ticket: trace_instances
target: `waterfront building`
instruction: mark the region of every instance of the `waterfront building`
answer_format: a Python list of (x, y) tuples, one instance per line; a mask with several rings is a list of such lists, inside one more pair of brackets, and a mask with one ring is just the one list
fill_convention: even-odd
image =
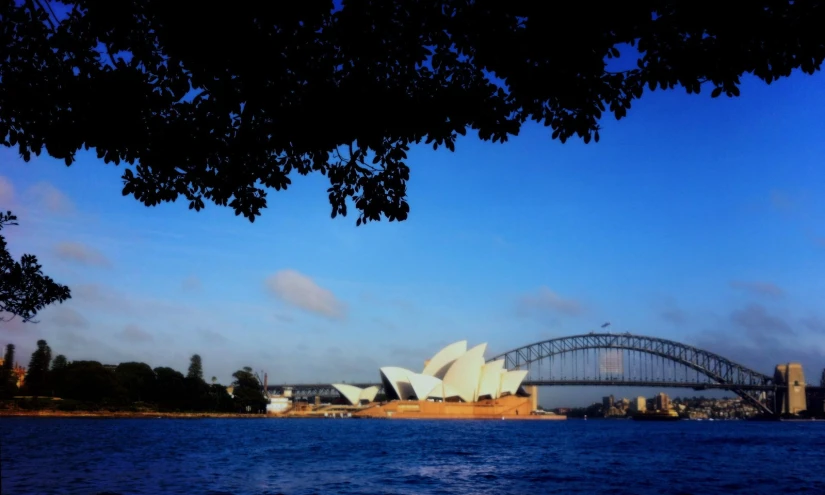
[(639, 396), (633, 400), (630, 405), (630, 410), (633, 412), (645, 412), (647, 409), (647, 400), (644, 396)]
[(655, 398), (655, 410), (665, 411), (671, 409), (670, 399), (667, 394), (662, 392), (658, 394)]
[(506, 370), (504, 360), (485, 362), (484, 355), (488, 344), (480, 344), (468, 350), (467, 341), (463, 340), (449, 345), (439, 351), (430, 359), (425, 361), (422, 372), (391, 366), (379, 368), (379, 374), (387, 402), (379, 405), (373, 402), (378, 391), (378, 387), (361, 388), (346, 384), (331, 384), (352, 406), (370, 405), (352, 416), (354, 417), (484, 417), (531, 416), (537, 408), (537, 387), (529, 387), (532, 393), (528, 393), (520, 386), (527, 375), (527, 370)]
[(290, 398), (282, 396), (278, 396), (274, 397), (270, 397), (269, 402), (266, 406), (266, 410), (267, 414), (274, 414), (283, 413), (290, 409), (291, 405)]
[[(466, 341), (459, 341), (442, 349), (426, 362), (424, 368), (420, 373), (404, 368), (389, 366), (380, 368), (379, 372), (384, 391), (389, 400), (409, 400), (418, 401), (425, 400), (472, 403), (485, 399), (496, 399), (510, 395), (516, 395), (527, 374), (526, 370), (504, 370), (504, 360), (498, 360), (486, 363), (484, 359), (486, 344), (480, 344), (468, 350)], [(355, 405), (373, 401), (378, 391), (377, 387), (362, 389), (348, 384), (331, 384), (350, 404)]]

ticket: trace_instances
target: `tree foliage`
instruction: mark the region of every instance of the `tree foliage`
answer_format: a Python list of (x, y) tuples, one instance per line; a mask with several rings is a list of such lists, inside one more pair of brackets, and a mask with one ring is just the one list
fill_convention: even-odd
[[(239, 382), (240, 397), (234, 398), (227, 392), (226, 387), (217, 383), (217, 379), (213, 376), (211, 386), (191, 370), (187, 377), (178, 371), (168, 367), (151, 368), (148, 364), (140, 362), (123, 362), (113, 369), (96, 361), (70, 361), (62, 353), (51, 360), (51, 350), (45, 340), (40, 340), (29, 364), (29, 370), (24, 387), (27, 394), (37, 397), (61, 397), (62, 401), (47, 401), (40, 403), (35, 400), (18, 403), (22, 407), (35, 408), (50, 404), (64, 410), (74, 410), (80, 407), (96, 410), (102, 408), (136, 410), (143, 409), (182, 412), (246, 412), (246, 405), (253, 405), (256, 413), (263, 410), (260, 385), (250, 368), (244, 368), (241, 375), (235, 377)], [(6, 348), (4, 363), (0, 370), (0, 399), (9, 399), (18, 393), (13, 372), (14, 363), (15, 345), (9, 344)], [(203, 361), (193, 359), (201, 367)]]
[(149, 365), (145, 363), (135, 362), (128, 362), (126, 363), (120, 363), (115, 370), (115, 375), (120, 386), (124, 389), (129, 401), (134, 402), (153, 402), (156, 398), (157, 385), (155, 373)]
[(51, 369), (54, 371), (65, 369), (67, 367), (68, 363), (67, 359), (65, 355), (59, 354), (53, 359)]
[(54, 396), (62, 396), (67, 387), (66, 386), (66, 378), (68, 365), (68, 361), (65, 355), (59, 354), (53, 359), (51, 369), (49, 375), (49, 383), (51, 390), (51, 394)]
[(166, 405), (168, 409), (179, 409), (186, 390), (185, 383), (185, 378), (182, 373), (169, 367), (158, 367), (153, 370), (157, 378), (157, 388), (158, 390), (157, 401)]
[(331, 1), (265, 2), (233, 5), (232, 9), (203, 9), (196, 2), (64, 0), (56, 10), (48, 0), (0, 0), (4, 54), (0, 62), (0, 137), (6, 146), (16, 146), (25, 160), (43, 151), (71, 165), (79, 149), (94, 149), (106, 163), (126, 163), (123, 192), (150, 206), (182, 197), (197, 211), (209, 202), (230, 207), (252, 221), (266, 205), (266, 189), (287, 189), (295, 174), (321, 173), (328, 177), (332, 216), (346, 215), (348, 202), (358, 210), (357, 223), (383, 218), (402, 221), (407, 217), (406, 184), (411, 171), (405, 161), (411, 145), (421, 142), (454, 150), (457, 137), (472, 129), (480, 139), (504, 142), (530, 120), (546, 125), (552, 139), (599, 140), (600, 120), (609, 113), (619, 120), (645, 91), (681, 87), (693, 94), (707, 88), (711, 96), (739, 96), (740, 76), (750, 73), (768, 83), (799, 69), (809, 74), (819, 69), (825, 55), (825, 8), (818, 1), (742, 0), (727, 2), (723, 8), (710, 1), (649, 0), (548, 5), (526, 0), (410, 0), (402, 3), (379, 0), (346, 0), (335, 10)]
[(51, 349), (48, 345), (46, 341), (41, 339), (37, 341), (37, 348), (32, 354), (29, 364), (25, 382), (25, 388), (30, 395), (38, 396), (48, 392), (49, 388), (49, 374), (52, 357)]
[(266, 400), (263, 394), (263, 388), (260, 382), (250, 367), (245, 367), (235, 372), (232, 376), (236, 379), (233, 383), (233, 395), (241, 408), (246, 408), (248, 405), (252, 411), (259, 411), (265, 409), (266, 405)]
[[(8, 250), (5, 238), (0, 234), (0, 321), (18, 316), (24, 321), (32, 321), (38, 312), (47, 306), (56, 302), (61, 303), (71, 297), (70, 289), (57, 283), (49, 277), (43, 274), (41, 266), (34, 255), (24, 254), (19, 262), (12, 257)], [(10, 212), (0, 213), (0, 232), (4, 227), (17, 225), (17, 218)], [(5, 79), (0, 85), (0, 94), (5, 94)], [(0, 122), (0, 136), (4, 132)], [(4, 104), (0, 96), (0, 106)], [(7, 313), (12, 316), (2, 316)]]
[(72, 361), (65, 370), (65, 389), (60, 391), (62, 396), (82, 401), (95, 402), (117, 402), (120, 394), (120, 388), (115, 373), (105, 367), (99, 361)]
[(0, 367), (0, 398), (7, 398), (13, 396), (17, 391), (17, 380), (13, 373), (14, 369), (15, 349), (14, 344), (7, 344), (4, 355), (4, 359), (2, 367)]
[(196, 380), (203, 381), (203, 375), (202, 362), (201, 357), (197, 354), (193, 354), (190, 359), (190, 364), (188, 369), (187, 378)]
[(2, 369), (7, 370), (10, 372), (14, 369), (15, 352), (16, 348), (14, 344), (7, 344), (4, 355), (4, 360), (3, 364)]

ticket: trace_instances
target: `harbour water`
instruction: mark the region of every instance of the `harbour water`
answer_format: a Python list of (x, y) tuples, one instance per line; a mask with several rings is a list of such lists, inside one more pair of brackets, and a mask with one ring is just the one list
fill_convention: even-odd
[(759, 423), (739, 421), (701, 422), (565, 421), (561, 422), (471, 421), (161, 419), (0, 418), (0, 478), (3, 495), (183, 494), (226, 495), (323, 494), (596, 494), (762, 494), (825, 493), (825, 422), (801, 423)]

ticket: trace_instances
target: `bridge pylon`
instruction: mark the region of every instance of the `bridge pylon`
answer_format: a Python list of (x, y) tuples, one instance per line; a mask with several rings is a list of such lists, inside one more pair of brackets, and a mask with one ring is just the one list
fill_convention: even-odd
[(803, 369), (800, 363), (777, 364), (775, 371), (774, 379), (777, 384), (781, 384), (785, 386), (783, 391), (777, 393), (777, 414), (788, 414), (795, 415), (807, 410), (807, 405), (806, 386)]

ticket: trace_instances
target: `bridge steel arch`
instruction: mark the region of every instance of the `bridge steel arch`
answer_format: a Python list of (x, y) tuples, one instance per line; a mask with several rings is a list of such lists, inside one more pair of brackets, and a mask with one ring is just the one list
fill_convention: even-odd
[(759, 400), (759, 390), (776, 390), (777, 386), (772, 377), (758, 372), (711, 352), (667, 339), (629, 334), (599, 333), (585, 334), (551, 339), (527, 345), (500, 354), (487, 361), (504, 359), (506, 369), (519, 369), (546, 358), (562, 354), (591, 349), (625, 350), (641, 352), (667, 359), (702, 373), (723, 388), (730, 390), (763, 412), (772, 413), (771, 409)]

